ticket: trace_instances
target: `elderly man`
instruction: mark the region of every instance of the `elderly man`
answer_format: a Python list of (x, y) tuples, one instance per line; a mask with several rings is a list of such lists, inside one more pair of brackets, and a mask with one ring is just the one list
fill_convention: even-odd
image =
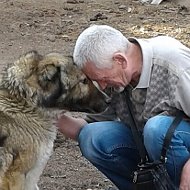
[[(78, 141), (82, 154), (86, 158), (99, 170), (105, 175), (121, 190), (128, 190), (133, 189), (131, 174), (135, 170), (140, 159), (131, 131), (128, 121), (128, 113), (124, 105), (126, 100), (125, 91), (126, 89), (130, 91), (130, 96), (134, 109), (136, 119), (142, 131), (144, 139), (144, 143), (150, 158), (153, 160), (159, 159), (163, 142), (166, 132), (178, 110), (182, 110), (190, 118), (190, 101), (189, 97), (190, 91), (190, 49), (172, 37), (163, 36), (147, 39), (126, 38), (121, 32), (109, 26), (103, 25), (93, 25), (82, 32), (77, 39), (74, 51), (74, 61), (78, 66), (91, 80), (96, 81), (102, 90), (111, 87), (114, 89), (112, 96), (111, 102), (105, 112), (95, 115), (90, 115), (85, 119), (68, 117), (64, 115), (60, 118), (57, 124), (60, 131), (67, 136)], [(169, 174), (175, 185), (184, 190), (190, 190), (190, 124), (188, 120), (183, 120), (176, 130), (172, 139), (167, 155), (166, 167)]]

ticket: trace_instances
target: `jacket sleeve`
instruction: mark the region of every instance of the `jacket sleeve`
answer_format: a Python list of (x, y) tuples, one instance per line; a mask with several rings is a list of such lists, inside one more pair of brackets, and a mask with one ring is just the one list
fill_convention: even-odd
[(87, 114), (84, 119), (89, 123), (93, 122), (104, 121), (111, 121), (118, 120), (118, 119), (114, 110), (112, 106), (110, 104), (106, 109), (106, 110), (100, 113), (96, 114)]
[(189, 117), (190, 117), (190, 68), (188, 69), (187, 69), (180, 74), (179, 79), (176, 90), (176, 94), (175, 98), (176, 106), (178, 109), (183, 110), (185, 114)]

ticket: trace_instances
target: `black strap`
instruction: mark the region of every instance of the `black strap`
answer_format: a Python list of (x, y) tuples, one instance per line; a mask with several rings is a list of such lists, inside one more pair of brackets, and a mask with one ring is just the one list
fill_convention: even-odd
[(166, 154), (170, 144), (172, 138), (175, 131), (175, 130), (183, 118), (184, 114), (182, 111), (179, 111), (179, 112), (173, 121), (168, 130), (165, 136), (162, 149), (161, 154), (161, 161), (165, 162)]
[(141, 163), (146, 163), (144, 162), (148, 161), (148, 155), (146, 151), (145, 146), (144, 146), (141, 133), (139, 131), (137, 123), (135, 117), (132, 104), (130, 98), (129, 90), (125, 90), (126, 98), (126, 102), (127, 106), (129, 113), (128, 111), (129, 117), (129, 121), (132, 133), (138, 150), (141, 158)]
[[(130, 125), (133, 136), (138, 150), (141, 158), (141, 162), (144, 163), (149, 160), (148, 155), (146, 149), (143, 142), (142, 136), (139, 131), (138, 128), (138, 126), (135, 117), (132, 104), (130, 98), (129, 89), (127, 89), (126, 91), (125, 89), (127, 108), (128, 106), (129, 113)], [(184, 114), (182, 111), (179, 111), (179, 112), (173, 121), (168, 130), (164, 139), (163, 147), (162, 148), (160, 161), (165, 162), (166, 154), (168, 149), (175, 130), (183, 118)]]

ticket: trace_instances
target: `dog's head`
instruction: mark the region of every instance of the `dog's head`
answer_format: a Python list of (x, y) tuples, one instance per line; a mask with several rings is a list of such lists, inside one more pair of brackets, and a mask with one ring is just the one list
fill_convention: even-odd
[(35, 106), (65, 109), (71, 111), (100, 112), (104, 110), (107, 105), (106, 104), (105, 97), (93, 84), (73, 63), (72, 57), (67, 56), (57, 53), (51, 53), (44, 56), (40, 55), (35, 51), (31, 51), (20, 57), (17, 61), (10, 65), (6, 68), (2, 80), (2, 87), (8, 89), (9, 93), (19, 99), (23, 99)]

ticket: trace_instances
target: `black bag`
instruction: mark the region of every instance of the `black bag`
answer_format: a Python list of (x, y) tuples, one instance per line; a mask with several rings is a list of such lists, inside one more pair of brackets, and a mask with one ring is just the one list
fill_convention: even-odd
[(134, 190), (175, 190), (177, 189), (174, 185), (169, 176), (166, 170), (165, 165), (161, 162), (157, 162), (151, 163), (147, 162), (147, 163), (139, 165), (138, 167), (139, 169), (134, 172), (133, 177), (133, 182), (135, 185), (135, 186)]
[(141, 162), (139, 163), (138, 168), (137, 170), (133, 172), (133, 176), (132, 176), (135, 189), (133, 190), (176, 190), (178, 189), (173, 183), (168, 174), (165, 166), (166, 158), (166, 153), (170, 143), (171, 139), (176, 128), (181, 121), (184, 115), (182, 111), (179, 111), (179, 113), (172, 123), (167, 132), (164, 141), (161, 154), (160, 160), (153, 162), (151, 162), (149, 158), (142, 140), (142, 136), (138, 130), (137, 124), (135, 119), (131, 101), (130, 102), (130, 97), (128, 89), (126, 93), (127, 99), (126, 100), (129, 114), (129, 118), (131, 126), (131, 130), (138, 150), (141, 158)]

